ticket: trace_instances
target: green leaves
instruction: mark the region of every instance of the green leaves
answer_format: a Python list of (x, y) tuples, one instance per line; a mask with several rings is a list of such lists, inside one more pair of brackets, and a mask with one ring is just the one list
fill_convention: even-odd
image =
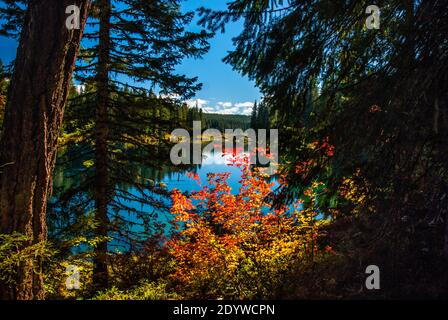
[(25, 235), (15, 232), (11, 234), (0, 234), (0, 282), (1, 282), (7, 285), (12, 285), (16, 283), (16, 276), (18, 275), (18, 271), (21, 264), (32, 262), (35, 274), (41, 271), (42, 262), (49, 261), (54, 257), (57, 252), (49, 243), (44, 241), (30, 245), (29, 239)]

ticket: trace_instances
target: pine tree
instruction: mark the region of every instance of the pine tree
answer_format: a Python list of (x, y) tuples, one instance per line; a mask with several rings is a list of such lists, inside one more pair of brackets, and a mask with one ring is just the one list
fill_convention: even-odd
[(268, 130), (270, 127), (270, 121), (269, 108), (266, 101), (262, 101), (259, 106), (258, 109), (255, 122), (258, 129), (264, 129)]
[(0, 8), (0, 22), (1, 20), (0, 29), (0, 35), (13, 38), (19, 38), (23, 25), (25, 21), (27, 7), (29, 0), (3, 0), (3, 4)]
[[(112, 234), (124, 240), (134, 238), (123, 230), (123, 212), (128, 212), (139, 218), (148, 220), (147, 204), (157, 208), (162, 205), (147, 194), (163, 191), (146, 183), (146, 177), (141, 175), (141, 167), (161, 167), (160, 160), (169, 161), (168, 144), (164, 135), (172, 128), (181, 124), (171, 122), (171, 115), (178, 112), (179, 100), (191, 97), (200, 86), (195, 79), (176, 74), (174, 68), (185, 57), (197, 58), (207, 51), (209, 34), (205, 32), (196, 33), (185, 31), (185, 26), (191, 22), (193, 13), (180, 13), (179, 1), (122, 1), (98, 0), (94, 5), (89, 23), (93, 26), (85, 35), (86, 41), (81, 54), (82, 62), (78, 64), (77, 80), (90, 88), (87, 92), (72, 101), (71, 108), (85, 110), (83, 127), (87, 128), (83, 157), (94, 164), (86, 169), (89, 173), (80, 191), (91, 191), (97, 225), (95, 233), (101, 240), (95, 250), (93, 282), (96, 288), (108, 287), (107, 267), (108, 244), (107, 237)], [(126, 203), (131, 199), (142, 204), (141, 211)], [(141, 195), (131, 194), (129, 190), (134, 190)], [(72, 196), (78, 193), (68, 190)], [(169, 96), (180, 97), (175, 100)]]
[(257, 101), (255, 101), (254, 104), (251, 115), (251, 123), (250, 121), (251, 128), (256, 129), (254, 130), (258, 129), (257, 124), (258, 108)]

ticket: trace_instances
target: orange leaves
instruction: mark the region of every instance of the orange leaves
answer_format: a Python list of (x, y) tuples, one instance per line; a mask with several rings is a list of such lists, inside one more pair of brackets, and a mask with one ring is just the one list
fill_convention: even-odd
[(328, 157), (333, 157), (334, 155), (334, 146), (329, 143), (329, 140), (327, 136), (324, 140), (323, 144), (322, 144), (321, 148)]
[(188, 211), (194, 209), (194, 207), (190, 199), (189, 199), (178, 190), (174, 189), (171, 196), (172, 198), (173, 204), (171, 208), (171, 213), (175, 214), (176, 218), (180, 221), (184, 221), (185, 222), (189, 220), (193, 215)]
[(313, 148), (320, 151), (325, 155), (329, 157), (333, 157), (334, 155), (335, 149), (333, 145), (329, 143), (329, 137), (325, 137), (320, 144), (319, 140), (312, 143)]
[(319, 224), (316, 220), (317, 212), (310, 209), (298, 212), (301, 206), (300, 201), (289, 206), (273, 210), (267, 200), (274, 182), (268, 182), (265, 175), (247, 165), (247, 158), (233, 163), (242, 170), (241, 187), (235, 195), (228, 184), (229, 173), (208, 174), (208, 184), (203, 186), (200, 191), (194, 192), (188, 197), (176, 190), (172, 194), (173, 205), (171, 212), (180, 226), (179, 231), (167, 246), (177, 265), (173, 278), (184, 285), (198, 285), (208, 287), (204, 290), (215, 290), (213, 283), (225, 283), (225, 287), (241, 288), (244, 277), (252, 276), (257, 278), (262, 270), (276, 271), (288, 270), (293, 259), (316, 253)]
[(199, 185), (201, 185), (201, 180), (199, 174), (191, 172), (187, 172), (189, 173), (186, 173), (186, 176), (191, 179), (195, 181)]
[(315, 163), (315, 161), (311, 159), (307, 161), (303, 161), (295, 165), (294, 170), (295, 173), (303, 176), (307, 174), (310, 169)]

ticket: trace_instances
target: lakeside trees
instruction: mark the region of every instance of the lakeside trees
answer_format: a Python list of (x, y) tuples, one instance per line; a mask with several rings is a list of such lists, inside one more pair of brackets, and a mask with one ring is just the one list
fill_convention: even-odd
[(260, 103), (255, 102), (251, 116), (250, 125), (251, 123), (251, 128), (256, 129), (270, 129), (271, 127), (270, 123), (271, 123), (270, 107), (269, 106), (265, 101), (261, 101)]

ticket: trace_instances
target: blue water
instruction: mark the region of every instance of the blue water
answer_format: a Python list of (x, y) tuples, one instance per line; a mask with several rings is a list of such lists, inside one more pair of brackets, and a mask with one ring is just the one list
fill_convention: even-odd
[[(199, 176), (200, 180), (204, 185), (207, 181), (207, 174), (230, 173), (230, 176), (227, 182), (232, 189), (232, 193), (237, 193), (241, 185), (240, 183), (241, 177), (241, 170), (236, 166), (229, 165), (231, 157), (232, 156), (219, 154), (205, 154), (202, 163), (196, 172)], [(190, 177), (187, 176), (187, 173), (177, 173), (173, 176), (164, 178), (162, 182), (166, 184), (167, 188), (171, 190), (175, 188), (183, 192), (197, 191), (201, 189), (197, 182)]]

